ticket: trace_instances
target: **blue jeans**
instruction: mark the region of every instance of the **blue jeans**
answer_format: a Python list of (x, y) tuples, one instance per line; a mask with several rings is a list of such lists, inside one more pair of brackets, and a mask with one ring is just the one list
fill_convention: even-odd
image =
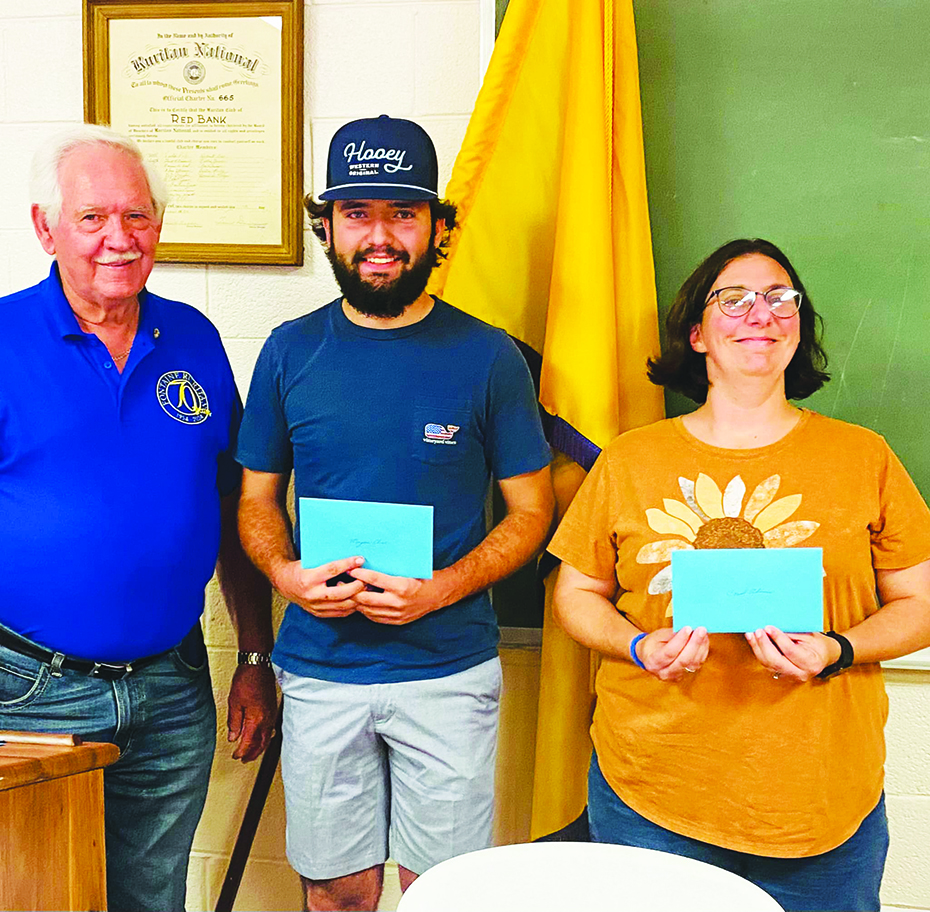
[(120, 749), (119, 759), (104, 771), (104, 786), (108, 908), (114, 912), (184, 912), (189, 851), (203, 809), (215, 745), (216, 717), (206, 653), (198, 624), (180, 645), (160, 659), (119, 681), (108, 681), (65, 669), (54, 672), (51, 666), (0, 646), (0, 729), (76, 733), (88, 741), (114, 742)]
[(595, 753), (592, 757), (589, 773), (589, 816), (592, 841), (649, 848), (685, 856), (717, 866), (743, 877), (765, 890), (788, 912), (880, 912), (879, 892), (889, 841), (883, 796), (852, 837), (835, 849), (819, 855), (800, 858), (778, 858), (754, 855), (722, 848), (674, 833), (649, 821), (634, 811), (620, 799), (603, 777)]

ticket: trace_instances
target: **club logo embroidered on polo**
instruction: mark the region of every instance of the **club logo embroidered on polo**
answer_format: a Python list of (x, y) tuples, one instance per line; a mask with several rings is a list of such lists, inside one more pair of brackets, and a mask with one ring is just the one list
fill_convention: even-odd
[(449, 424), (445, 426), (434, 423), (427, 423), (424, 428), (424, 442), (436, 444), (444, 444), (455, 445), (458, 443), (453, 438), (456, 432), (460, 430), (461, 427)]
[(207, 394), (202, 387), (189, 372), (177, 370), (164, 373), (157, 382), (156, 391), (159, 403), (166, 414), (179, 422), (190, 425), (202, 423), (210, 416)]

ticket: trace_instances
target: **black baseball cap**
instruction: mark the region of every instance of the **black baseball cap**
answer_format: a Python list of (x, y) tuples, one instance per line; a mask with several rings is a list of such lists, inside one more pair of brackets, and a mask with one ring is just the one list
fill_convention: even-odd
[(352, 121), (339, 129), (330, 143), (327, 171), (327, 189), (319, 195), (321, 200), (360, 199), (427, 200), (438, 198), (438, 164), (434, 144), (424, 129), (413, 121), (382, 116)]

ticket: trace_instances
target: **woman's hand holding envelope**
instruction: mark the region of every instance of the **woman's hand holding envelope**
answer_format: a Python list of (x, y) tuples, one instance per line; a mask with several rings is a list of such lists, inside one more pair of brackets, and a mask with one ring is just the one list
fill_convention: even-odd
[(763, 629), (747, 632), (745, 636), (758, 661), (777, 678), (787, 678), (803, 683), (815, 677), (826, 667), (838, 659), (840, 654), (840, 646), (835, 640), (821, 633), (787, 634), (770, 625)]
[(707, 658), (709, 650), (709, 639), (707, 631), (702, 627), (694, 628), (684, 627), (676, 632), (671, 628), (660, 628), (643, 637), (636, 645), (637, 654), (648, 672), (664, 681), (679, 682), (690, 674), (698, 672)]

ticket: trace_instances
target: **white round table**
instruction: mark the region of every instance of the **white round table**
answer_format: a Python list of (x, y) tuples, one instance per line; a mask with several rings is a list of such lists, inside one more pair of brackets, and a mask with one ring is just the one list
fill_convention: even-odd
[(782, 907), (762, 889), (734, 874), (702, 862), (654, 850), (606, 844), (562, 842), (546, 842), (495, 847), (458, 856), (430, 868), (409, 887), (398, 905), (398, 912), (586, 912), (743, 912), (782, 912)]

